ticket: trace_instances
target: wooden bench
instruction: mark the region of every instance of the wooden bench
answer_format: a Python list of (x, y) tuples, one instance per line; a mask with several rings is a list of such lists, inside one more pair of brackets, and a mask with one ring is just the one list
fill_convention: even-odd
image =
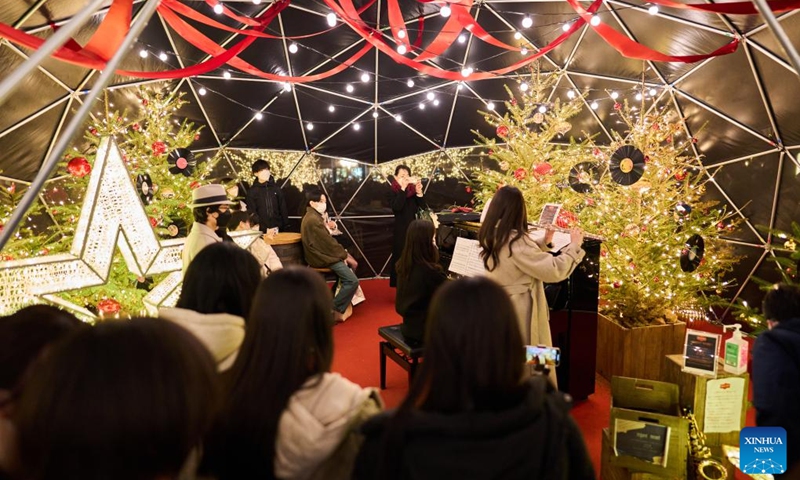
[(408, 380), (410, 385), (421, 359), (423, 355), (423, 346), (417, 342), (405, 339), (400, 329), (400, 325), (392, 325), (378, 328), (378, 334), (385, 340), (380, 342), (380, 389), (386, 389), (386, 360), (388, 356), (402, 368), (408, 372)]

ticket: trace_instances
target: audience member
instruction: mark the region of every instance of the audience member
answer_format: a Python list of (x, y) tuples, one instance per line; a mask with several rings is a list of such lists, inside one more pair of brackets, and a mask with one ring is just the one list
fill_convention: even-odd
[[(489, 277), (503, 286), (514, 304), (523, 341), (530, 345), (552, 346), (549, 318), (549, 309), (544, 289), (544, 282), (554, 283), (567, 279), (586, 254), (582, 248), (583, 234), (578, 229), (570, 233), (571, 241), (557, 256), (549, 252), (554, 231), (547, 230), (543, 240), (536, 242), (528, 235), (526, 206), (521, 191), (515, 187), (506, 186), (499, 189), (494, 196), (478, 235), (482, 250), (481, 255)], [(555, 370), (551, 370), (550, 379), (556, 384)]]
[(800, 478), (800, 287), (786, 284), (777, 284), (765, 296), (763, 303), (763, 313), (767, 320), (769, 329), (757, 337), (752, 357), (753, 403), (756, 409), (756, 422), (758, 426), (782, 426), (787, 432), (787, 454), (788, 468), (785, 478)]
[(408, 228), (412, 221), (416, 219), (418, 211), (428, 207), (423, 197), (423, 187), (421, 179), (412, 177), (410, 168), (405, 165), (398, 165), (395, 169), (394, 179), (390, 177), (392, 191), (389, 202), (394, 215), (392, 254), (390, 261), (390, 287), (396, 287), (397, 279), (396, 264), (402, 254)]
[(252, 173), (256, 177), (252, 185), (247, 191), (245, 203), (248, 211), (258, 214), (260, 230), (265, 233), (270, 229), (275, 231), (288, 229), (288, 211), (283, 193), (271, 173), (269, 163), (262, 159), (258, 159), (252, 165)]
[(406, 339), (420, 344), (423, 340), (425, 321), (431, 299), (437, 289), (446, 279), (446, 275), (439, 263), (438, 249), (435, 244), (435, 230), (432, 222), (425, 220), (415, 220), (409, 225), (403, 251), (396, 266), (397, 278), (397, 291), (395, 303), (397, 313), (403, 317), (401, 331)]
[(307, 194), (307, 210), (301, 222), (301, 235), (306, 263), (310, 266), (316, 268), (330, 268), (337, 276), (336, 294), (333, 300), (334, 320), (337, 323), (344, 321), (352, 314), (352, 299), (359, 285), (359, 281), (353, 270), (357, 268), (357, 262), (330, 234), (325, 224), (323, 217), (327, 207), (326, 197), (320, 190), (313, 190)]
[(217, 234), (217, 230), (226, 228), (232, 214), (230, 207), (234, 202), (229, 201), (223, 186), (218, 184), (209, 184), (197, 188), (192, 191), (192, 202), (190, 206), (193, 210), (194, 222), (185, 242), (182, 254), (182, 261), (184, 273), (196, 255), (204, 248), (214, 243), (222, 242), (222, 238)]
[(200, 252), (191, 263), (186, 271), (180, 296), (177, 303), (177, 308), (162, 308), (159, 313), (160, 317), (178, 324), (190, 331), (208, 348), (218, 365), (220, 371), (227, 370), (232, 366), (245, 335), (245, 325), (244, 318), (250, 310), (255, 292), (261, 279), (261, 269), (252, 254), (232, 243), (225, 242), (211, 245)]
[[(262, 276), (266, 277), (268, 274), (283, 268), (282, 262), (271, 246), (265, 242), (263, 238), (259, 236), (248, 246), (248, 251), (255, 257), (262, 269)], [(233, 214), (229, 227), (234, 231), (248, 231), (252, 230), (254, 225), (251, 220), (254, 215), (248, 212), (239, 211)]]
[(106, 321), (93, 327), (79, 330), (54, 346), (32, 373), (31, 381), (25, 386), (14, 417), (18, 428), (19, 456), (26, 480), (153, 480), (177, 477), (191, 467), (191, 453), (199, 447), (217, 411), (219, 399), (213, 361), (204, 347), (188, 332), (174, 324), (157, 319), (135, 319), (128, 321)]
[(11, 419), (13, 415), (17, 399), (28, 377), (28, 373), (34, 363), (50, 345), (75, 330), (85, 325), (70, 313), (48, 305), (33, 305), (21, 309), (9, 316), (0, 318), (0, 479), (4, 479), (18, 470), (16, 448), (16, 429)]
[(269, 276), (259, 287), (248, 319), (246, 337), (231, 373), (231, 388), (220, 418), (207, 446), (204, 468), (219, 480), (251, 478), (310, 479), (338, 480), (350, 478), (352, 463), (360, 443), (355, 431), (361, 421), (381, 409), (381, 400), (374, 389), (364, 389), (330, 371), (333, 349), (331, 294), (321, 277), (308, 268), (288, 267)]
[(458, 280), (443, 286), (434, 297), (426, 327), (425, 358), (406, 398), (396, 412), (386, 412), (367, 421), (362, 428), (366, 438), (357, 459), (354, 474), (356, 479), (548, 479), (594, 479), (593, 469), (580, 433), (568, 411), (570, 406), (566, 397), (553, 389), (551, 384), (542, 376), (524, 377), (525, 354), (514, 308), (504, 290), (485, 276)]

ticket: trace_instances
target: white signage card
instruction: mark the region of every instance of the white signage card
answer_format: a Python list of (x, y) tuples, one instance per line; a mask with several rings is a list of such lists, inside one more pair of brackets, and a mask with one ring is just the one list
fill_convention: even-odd
[(451, 272), (465, 276), (482, 276), (486, 273), (482, 258), (480, 256), (481, 249), (479, 241), (460, 237), (457, 238), (452, 258), (449, 269)]
[(706, 390), (705, 414), (703, 428), (704, 433), (726, 433), (740, 430), (743, 426), (741, 422), (742, 416), (743, 401), (745, 393), (745, 379), (741, 377), (727, 377), (707, 381)]

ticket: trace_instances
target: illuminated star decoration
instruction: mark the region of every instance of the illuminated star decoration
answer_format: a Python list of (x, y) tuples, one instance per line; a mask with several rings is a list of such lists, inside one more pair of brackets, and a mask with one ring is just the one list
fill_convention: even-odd
[[(71, 248), (70, 253), (47, 255), (29, 259), (0, 262), (0, 314), (9, 314), (26, 305), (46, 301), (66, 308), (83, 318), (94, 318), (93, 314), (86, 309), (60, 298), (56, 294), (72, 290), (107, 284), (116, 247), (118, 247), (129, 270), (140, 277), (162, 274), (170, 274), (144, 298), (147, 313), (156, 314), (158, 307), (174, 304), (180, 291), (182, 261), (180, 256), (186, 238), (159, 240), (151, 225), (139, 195), (130, 179), (119, 149), (112, 138), (103, 138), (100, 143)], [(258, 236), (258, 232), (231, 232), (231, 238), (244, 249)]]

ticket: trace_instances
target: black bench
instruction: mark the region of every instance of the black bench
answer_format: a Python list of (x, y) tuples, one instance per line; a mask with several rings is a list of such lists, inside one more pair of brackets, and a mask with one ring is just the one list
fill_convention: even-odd
[(378, 334), (385, 340), (380, 342), (380, 389), (386, 389), (386, 357), (390, 358), (408, 372), (409, 386), (423, 355), (423, 346), (417, 342), (410, 340), (406, 340), (400, 330), (400, 325), (393, 325), (378, 328)]

